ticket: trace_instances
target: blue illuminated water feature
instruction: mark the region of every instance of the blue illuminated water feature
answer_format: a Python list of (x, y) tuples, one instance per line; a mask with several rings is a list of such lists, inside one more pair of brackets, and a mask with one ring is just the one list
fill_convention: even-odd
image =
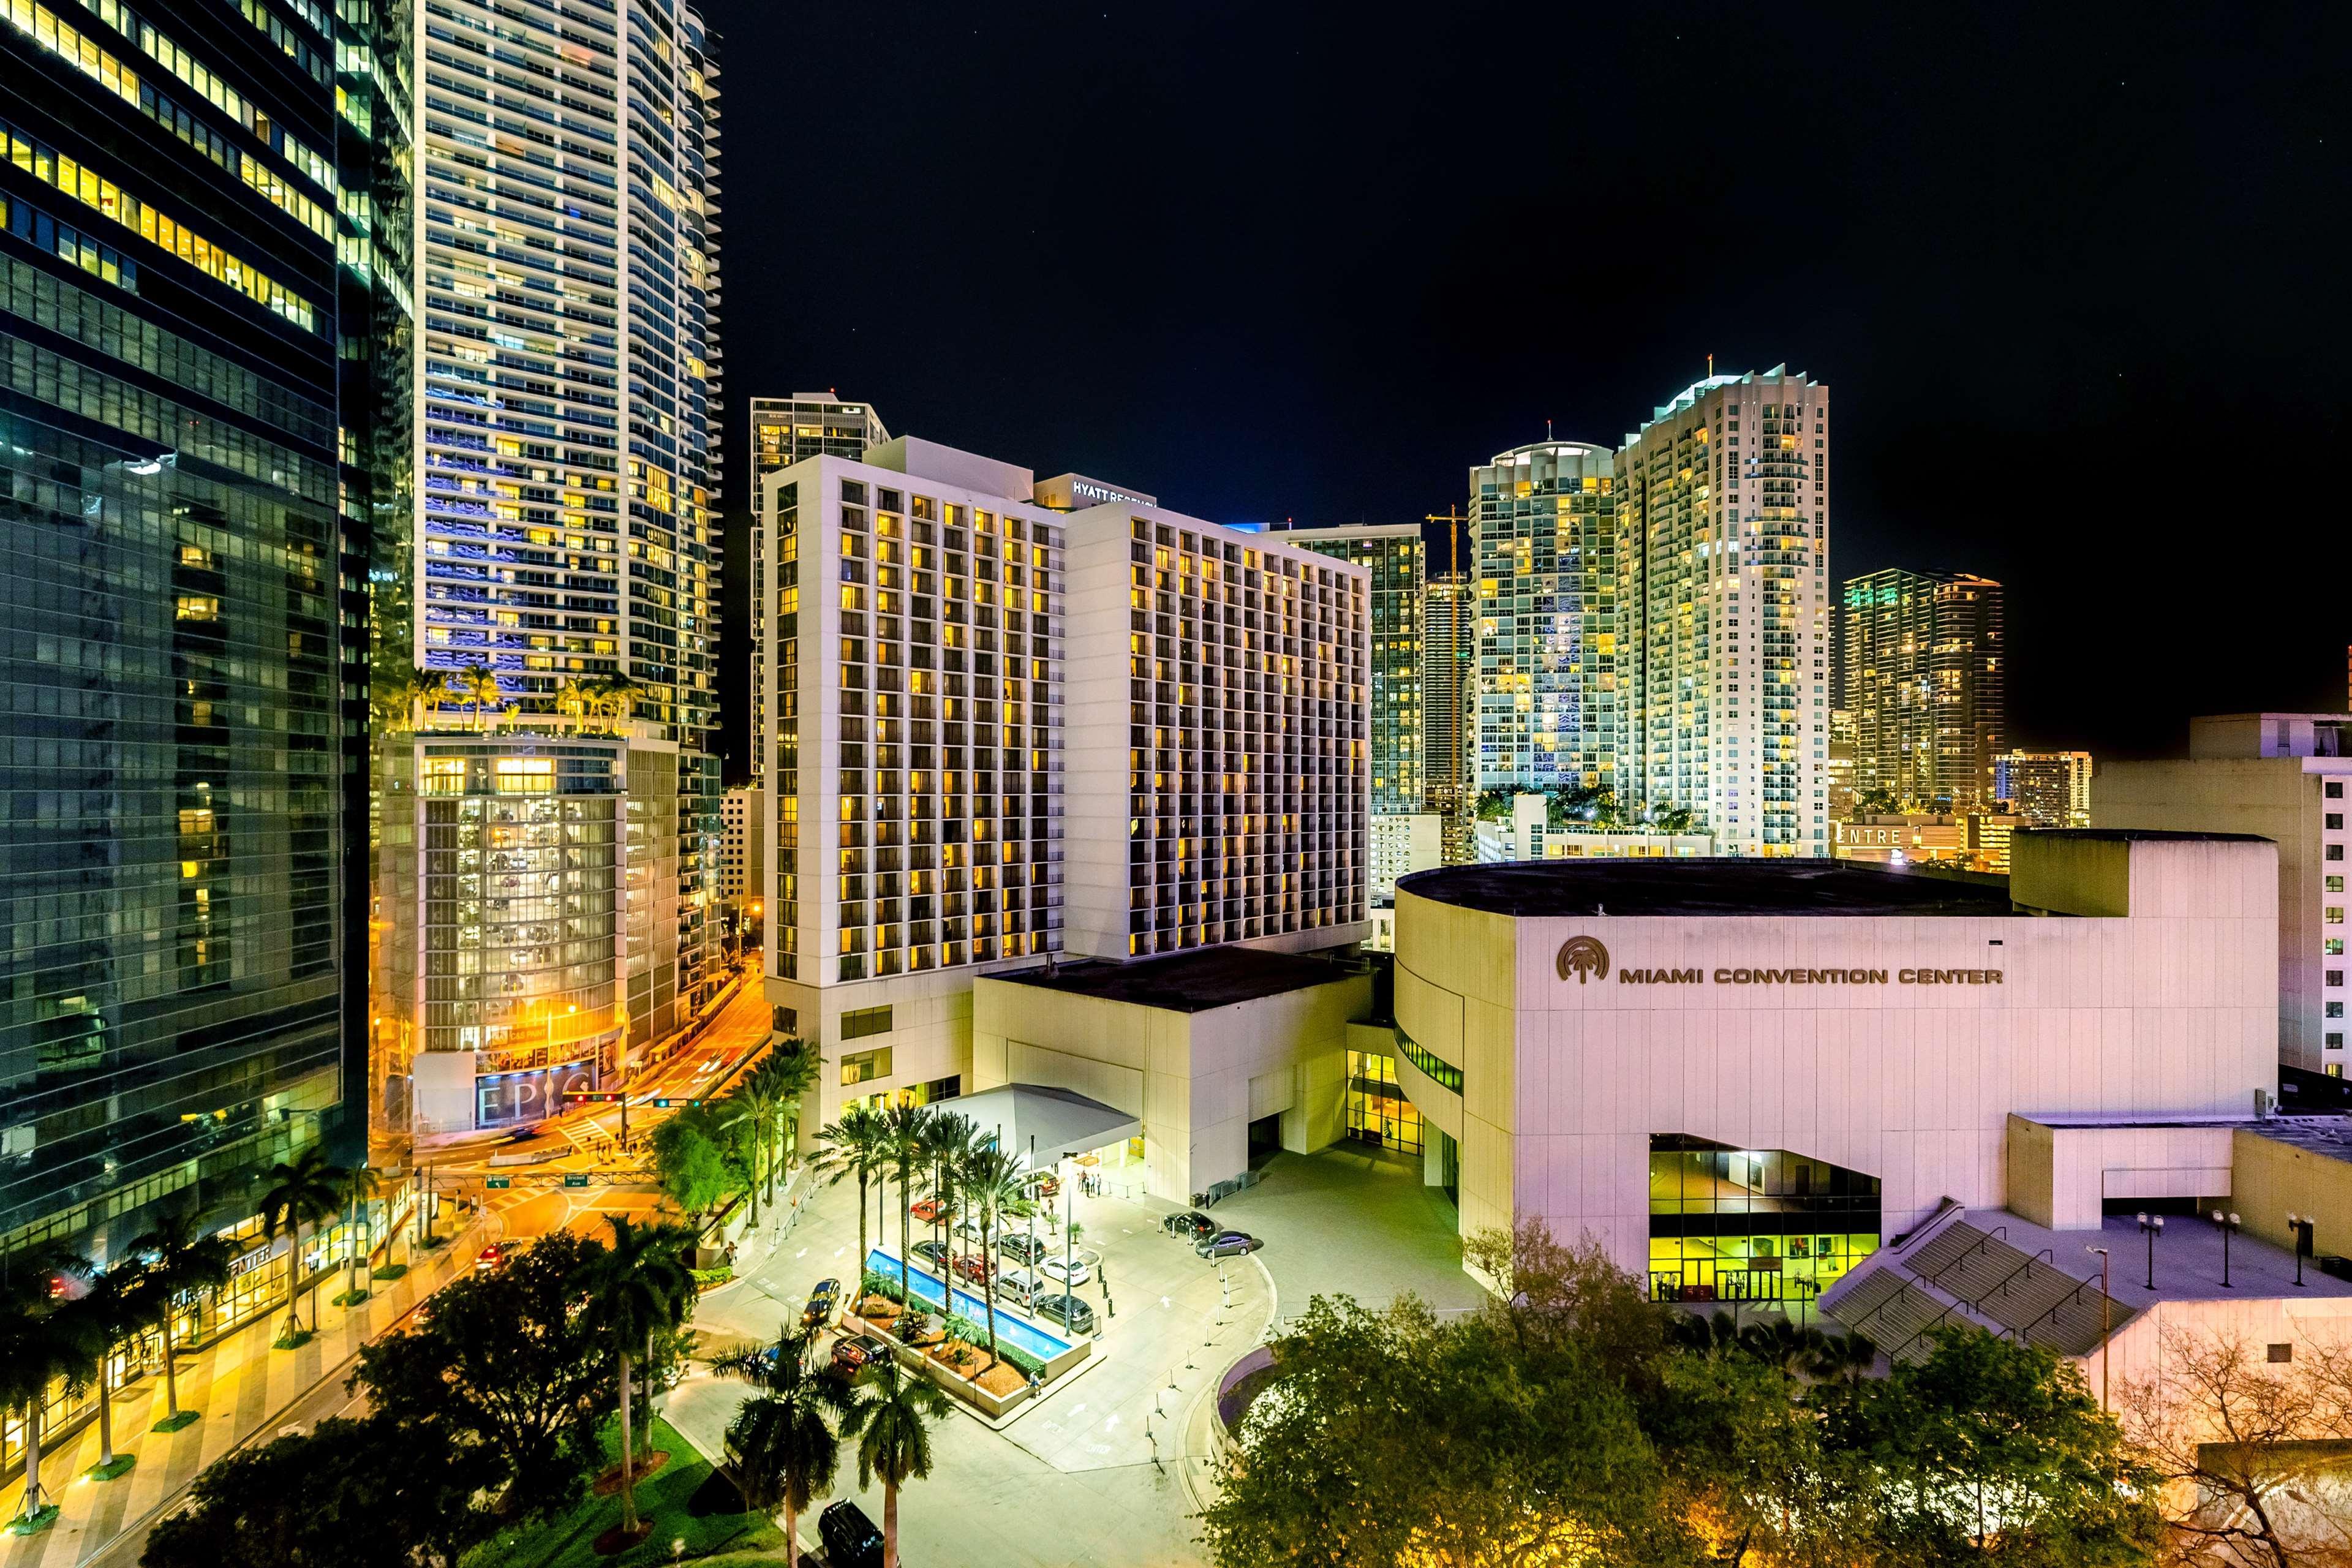
[[(998, 1340), (1045, 1363), (1071, 1350), (1071, 1342), (1053, 1336), (1002, 1310), (994, 1317)], [(942, 1280), (918, 1266), (908, 1269), (908, 1286), (916, 1299), (935, 1310), (940, 1309), (945, 1286)], [(949, 1310), (985, 1326), (987, 1307), (982, 1299), (957, 1287), (952, 1293), (954, 1304)], [(868, 1254), (866, 1268), (888, 1279), (898, 1279), (900, 1270), (899, 1258), (877, 1247)]]

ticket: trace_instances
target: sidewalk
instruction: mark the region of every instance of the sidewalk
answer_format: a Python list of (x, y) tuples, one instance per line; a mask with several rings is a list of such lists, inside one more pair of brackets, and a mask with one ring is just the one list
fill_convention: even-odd
[[(409, 1271), (397, 1281), (373, 1281), (372, 1299), (348, 1310), (329, 1302), (342, 1289), (340, 1273), (320, 1282), (318, 1333), (297, 1351), (269, 1349), (284, 1324), (283, 1308), (200, 1351), (180, 1356), (177, 1372), (180, 1406), (205, 1417), (170, 1435), (148, 1430), (163, 1414), (163, 1379), (159, 1370), (117, 1394), (112, 1417), (118, 1454), (136, 1456), (138, 1467), (110, 1482), (90, 1481), (81, 1475), (99, 1459), (99, 1430), (94, 1422), (43, 1455), (43, 1482), (62, 1512), (51, 1529), (29, 1537), (0, 1535), (0, 1568), (76, 1568), (171, 1505), (205, 1467), (250, 1440), (268, 1442), (295, 1408), (328, 1384), (339, 1385), (353, 1370), (358, 1352), (471, 1262), (482, 1245), (504, 1233), (500, 1216), (490, 1213), (433, 1252), (411, 1259)], [(0, 1489), (0, 1513), (14, 1517), (23, 1490), (21, 1468)]]

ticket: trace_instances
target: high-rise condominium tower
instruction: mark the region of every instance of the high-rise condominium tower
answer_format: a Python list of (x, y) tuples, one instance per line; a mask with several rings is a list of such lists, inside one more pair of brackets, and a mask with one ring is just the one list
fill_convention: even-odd
[(1474, 858), (1471, 810), (1476, 791), (1475, 784), (1478, 595), (1466, 576), (1435, 576), (1427, 584), (1424, 612), (1423, 714), (1425, 808), (1443, 818), (1444, 853), (1448, 864), (1466, 863)]
[[(856, 459), (868, 447), (889, 440), (888, 432), (870, 405), (841, 401), (833, 392), (813, 392), (784, 397), (754, 397), (750, 400), (750, 496), (751, 513), (748, 570), (752, 584), (762, 581), (768, 527), (765, 505), (766, 477), (806, 458), (825, 454)], [(772, 744), (768, 739), (764, 640), (769, 616), (756, 612), (750, 616), (751, 668), (748, 689), (751, 721), (750, 774), (755, 783), (763, 777)]]
[(1885, 789), (1898, 801), (1937, 810), (1965, 810), (1993, 800), (1994, 761), (2007, 747), (2003, 589), (2000, 584), (1975, 575), (1888, 570), (1850, 579), (1843, 584), (1841, 638), (1845, 700), (1856, 725), (1855, 789), (1862, 794)]
[(1371, 679), (1372, 811), (1375, 816), (1415, 815), (1424, 811), (1423, 739), (1423, 615), (1426, 589), (1425, 547), (1418, 523), (1281, 530), (1271, 539), (1363, 565), (1371, 574), (1372, 676)]
[[(485, 668), (496, 680), (495, 699), (421, 729), (450, 731), (470, 721), (528, 737), (575, 732), (593, 710), (629, 753), (570, 758), (599, 771), (581, 799), (622, 787), (614, 890), (620, 958), (599, 952), (604, 938), (566, 936), (558, 907), (517, 908), (527, 890), (498, 868), (381, 889), (426, 935), (442, 925), (552, 948), (452, 951), (431, 994), (393, 996), (398, 1039), (378, 1042), (386, 1083), (415, 1049), (471, 1050), (486, 1073), (535, 1037), (559, 1054), (566, 1044), (594, 1047), (604, 1071), (624, 1070), (623, 1050), (602, 1043), (610, 1020), (584, 1006), (549, 1040), (542, 1020), (598, 984), (587, 971), (614, 961), (630, 1046), (663, 1037), (717, 982), (705, 966), (706, 918), (715, 893), (719, 793), (715, 742), (715, 489), (718, 474), (717, 81), (701, 19), (691, 6), (625, 0), (618, 6), (486, 9), (461, 3), (422, 34), (420, 272), (423, 322), (418, 424), (420, 500), (409, 626), (414, 663), (435, 679)], [(540, 827), (534, 770), (467, 767), (457, 793), (515, 796), (482, 821), (487, 853), (503, 827)], [(557, 763), (556, 779), (588, 777), (530, 747), (482, 742), (492, 761)], [(433, 764), (467, 762), (414, 752), (405, 763), (423, 789)], [(393, 803), (386, 832), (409, 830), (409, 811)], [(463, 811), (443, 827), (464, 837)]]
[(1994, 759), (1991, 798), (2007, 804), (2032, 826), (2066, 827), (2089, 826), (2091, 783), (2095, 762), (2088, 752), (2039, 752), (2013, 751)]
[[(336, 20), (315, 5), (173, 7), (138, 16), (111, 3), (46, 7), (15, 0), (0, 8), (0, 1254), (55, 1238), (107, 1260), (166, 1203), (192, 1205), (205, 1223), (239, 1219), (255, 1173), (335, 1128), (338, 1104), (355, 1091), (365, 1003), (350, 963), (364, 880), (365, 657), (371, 437), (365, 350), (398, 351), (400, 324), (369, 319), (376, 248), (360, 224), (373, 199), (398, 212), (398, 197), (338, 174), (355, 131), (337, 119), (381, 100), (363, 4)], [(244, 1310), (250, 1289), (282, 1291), (284, 1261), (253, 1252), (205, 1322)]]
[(1677, 394), (1616, 453), (1622, 530), (1617, 663), (1627, 713), (1620, 797), (1628, 812), (1685, 808), (1725, 854), (1824, 857), (1830, 856), (1825, 772), (1828, 728), (1829, 390), (1778, 366), (1766, 373), (1713, 376)]
[(1478, 601), (1475, 783), (1478, 788), (1516, 786), (1538, 791), (1614, 783), (1620, 754), (1618, 532), (1619, 499), (1609, 450), (1579, 443), (1547, 441), (1513, 449), (1470, 471), (1469, 484), (1475, 556), (1474, 581)]
[(856, 459), (806, 458), (768, 479), (772, 542), (761, 605), (772, 616), (767, 989), (779, 1024), (823, 1050), (818, 1114), (879, 1095), (922, 1100), (958, 1092), (973, 1068), (972, 978), (1060, 954), (1121, 960), (1233, 942), (1288, 951), (1344, 946), (1368, 935), (1370, 574), (1364, 568), (1130, 500), (1064, 510), (1078, 486), (1034, 479), (1030, 470), (903, 436)]

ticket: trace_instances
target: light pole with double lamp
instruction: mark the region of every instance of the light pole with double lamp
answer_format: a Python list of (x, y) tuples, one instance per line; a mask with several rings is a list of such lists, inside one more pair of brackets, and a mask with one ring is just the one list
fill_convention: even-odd
[(2299, 1288), (2305, 1288), (2303, 1273), (2303, 1260), (2305, 1255), (2313, 1250), (2315, 1216), (2309, 1215), (2299, 1215), (2291, 1211), (2285, 1216), (2293, 1239), (2296, 1272), (2294, 1283)]
[(2137, 1216), (2138, 1227), (2147, 1238), (2147, 1289), (2152, 1293), (2155, 1289), (2153, 1279), (2153, 1247), (2163, 1229), (2164, 1220), (2162, 1215), (2140, 1212)]
[(2212, 1220), (2221, 1231), (2223, 1241), (2223, 1275), (2221, 1284), (2225, 1289), (2232, 1288), (2230, 1263), (2230, 1239), (2232, 1233), (2242, 1226), (2241, 1216), (2236, 1213), (2215, 1209), (2211, 1215)]

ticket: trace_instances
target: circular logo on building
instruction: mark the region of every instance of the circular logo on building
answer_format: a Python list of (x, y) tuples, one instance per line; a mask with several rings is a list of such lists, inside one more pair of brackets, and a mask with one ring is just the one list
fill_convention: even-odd
[(1591, 979), (1605, 980), (1610, 973), (1610, 960), (1607, 949), (1599, 940), (1586, 935), (1570, 938), (1559, 950), (1557, 960), (1558, 973), (1563, 981), (1573, 976), (1580, 984)]

